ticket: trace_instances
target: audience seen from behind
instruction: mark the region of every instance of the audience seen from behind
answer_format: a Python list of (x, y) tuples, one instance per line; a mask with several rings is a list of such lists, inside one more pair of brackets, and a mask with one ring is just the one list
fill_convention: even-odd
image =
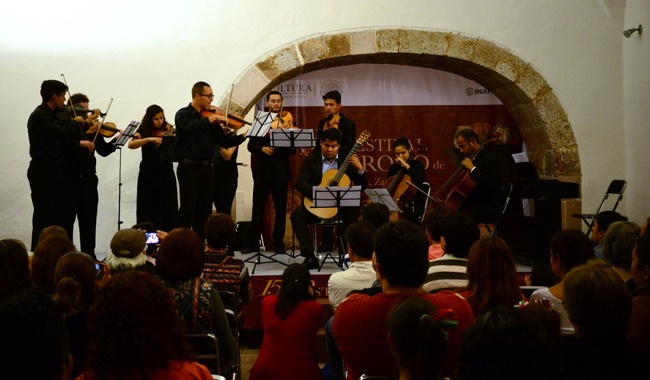
[(632, 350), (648, 357), (650, 353), (650, 251), (650, 235), (643, 235), (637, 239), (633, 254), (631, 266), (631, 271), (633, 279), (637, 286), (632, 295), (632, 309), (627, 336), (627, 340)]
[(72, 368), (72, 358), (70, 354), (68, 337), (60, 309), (48, 294), (40, 291), (33, 289), (10, 296), (0, 304), (0, 363), (2, 370), (2, 378), (11, 379), (30, 379), (65, 380), (70, 379), (70, 372)]
[(610, 262), (615, 270), (623, 280), (631, 291), (635, 289), (636, 285), (632, 277), (631, 270), (632, 254), (636, 240), (640, 235), (641, 229), (639, 225), (633, 222), (625, 221), (619, 221), (611, 224), (602, 239), (602, 252), (606, 260)]
[(261, 314), (264, 335), (261, 350), (250, 372), (250, 380), (297, 379), (322, 379), (323, 376), (316, 359), (316, 335), (321, 324), (322, 306), (315, 300), (309, 271), (305, 265), (296, 263), (288, 265), (282, 276), (282, 284), (278, 294), (266, 296), (262, 299)]
[(451, 211), (445, 207), (435, 207), (426, 211), (422, 221), (429, 243), (429, 256), (428, 254), (429, 261), (440, 258), (444, 253), (441, 243), (441, 228), (443, 220), (447, 217), (451, 215)]
[(24, 244), (20, 241), (16, 239), (2, 239), (0, 242), (0, 302), (12, 295), (33, 287), (33, 284), (30, 279), (30, 273), (28, 252)]
[(446, 348), (444, 328), (453, 322), (454, 312), (440, 313), (433, 304), (419, 297), (411, 297), (395, 305), (391, 310), (387, 319), (389, 345), (399, 367), (400, 379), (406, 380), (425, 379), (441, 379), (443, 360), (446, 354)]
[(625, 340), (632, 307), (632, 297), (626, 284), (610, 265), (601, 260), (591, 260), (584, 264), (576, 267), (569, 271), (563, 281), (564, 291), (564, 299), (569, 319), (575, 328), (576, 340), (573, 345), (565, 349), (564, 374), (565, 379), (627, 379), (640, 378), (636, 365), (636, 359), (628, 348)]
[(472, 218), (466, 215), (458, 213), (445, 218), (441, 225), (441, 245), (444, 251), (444, 255), (438, 259), (433, 260), (429, 262), (429, 266), (428, 273), (423, 285), (424, 291), (433, 292), (443, 289), (455, 289), (467, 287), (467, 278), (466, 274), (467, 258), (470, 248), (480, 238), (480, 232), (477, 224)]
[(208, 380), (213, 378), (206, 367), (193, 361), (193, 352), (187, 340), (173, 300), (157, 278), (148, 273), (135, 270), (114, 274), (101, 289), (89, 315), (89, 326), (90, 340), (87, 359), (87, 370), (80, 376), (79, 380), (128, 379), (149, 379), (153, 380), (182, 379), (195, 379)]
[(360, 215), (360, 220), (369, 222), (373, 224), (377, 229), (390, 220), (390, 212), (387, 206), (381, 203), (369, 203), (361, 208)]
[(486, 237), (479, 240), (471, 247), (467, 264), (468, 287), (459, 291), (469, 302), (475, 317), (480, 315), (495, 307), (502, 306), (513, 306), (526, 298), (520, 293), (519, 281), (516, 266), (509, 246), (504, 240), (498, 237)]
[(604, 259), (602, 240), (610, 225), (615, 222), (620, 221), (627, 221), (628, 218), (615, 211), (603, 211), (598, 213), (594, 219), (591, 231), (592, 232), (591, 236), (594, 246), (594, 253), (597, 259)]
[(55, 281), (54, 274), (57, 263), (62, 256), (69, 252), (77, 251), (74, 245), (67, 236), (62, 236), (56, 235), (43, 238), (38, 243), (33, 254), (31, 270), (31, 279), (39, 289), (53, 295), (55, 287)]
[(571, 269), (586, 262), (591, 259), (595, 258), (591, 242), (587, 236), (583, 232), (576, 230), (562, 230), (555, 233), (552, 237), (550, 243), (550, 264), (553, 272), (561, 281), (549, 288), (542, 288), (534, 291), (530, 298), (532, 302), (538, 299), (547, 299), (551, 304), (553, 308), (560, 316), (561, 330), (562, 335), (575, 335), (575, 330), (568, 317), (567, 312), (564, 306), (564, 278)]
[(147, 246), (146, 242), (147, 238), (144, 230), (128, 228), (116, 231), (110, 243), (110, 249), (107, 254), (105, 261), (110, 269), (111, 273), (115, 273), (135, 269), (145, 271), (154, 274), (157, 269), (152, 263), (148, 261), (146, 253)]
[(445, 290), (432, 294), (422, 292), (422, 284), (427, 274), (428, 264), (428, 242), (424, 233), (418, 225), (406, 220), (387, 223), (375, 233), (373, 263), (384, 292), (373, 296), (362, 294), (353, 294), (340, 304), (334, 315), (332, 329), (348, 373), (348, 379), (356, 379), (363, 374), (378, 376), (399, 377), (399, 368), (388, 344), (386, 318), (393, 306), (406, 298), (416, 296), (424, 299), (431, 303), (438, 309), (450, 309), (458, 316), (458, 325), (456, 329), (451, 329), (446, 344), (447, 355), (443, 360), (443, 376), (452, 376), (456, 368), (460, 347), (460, 339), (464, 331), (474, 321), (471, 309), (466, 300), (454, 292)]
[(162, 279), (164, 286), (171, 290), (178, 307), (178, 311), (183, 322), (187, 333), (210, 333), (216, 335), (219, 346), (220, 362), (222, 367), (217, 373), (225, 373), (233, 368), (238, 362), (234, 337), (228, 322), (224, 306), (216, 288), (210, 280), (201, 278), (204, 263), (203, 244), (200, 237), (193, 231), (185, 227), (172, 230), (166, 236), (159, 247), (156, 262), (156, 273)]

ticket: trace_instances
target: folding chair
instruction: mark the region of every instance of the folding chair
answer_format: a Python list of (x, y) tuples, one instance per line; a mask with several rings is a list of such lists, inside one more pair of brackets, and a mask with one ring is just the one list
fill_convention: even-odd
[(596, 216), (602, 211), (607, 211), (603, 210), (607, 201), (610, 196), (616, 196), (616, 200), (611, 209), (611, 211), (615, 211), (618, 205), (623, 198), (623, 194), (626, 188), (626, 180), (612, 180), (609, 185), (605, 194), (596, 212), (592, 214), (572, 214), (572, 217), (577, 218), (581, 218), (584, 223), (588, 228), (587, 233), (588, 237), (590, 235)]
[(219, 374), (220, 370), (220, 359), (218, 341), (214, 334), (185, 334), (193, 349), (196, 356), (196, 361), (206, 366), (212, 374)]
[(429, 183), (427, 182), (423, 182), (422, 185), (421, 190), (423, 190), (426, 194), (425, 200), (424, 203), (422, 210), (417, 210), (418, 214), (418, 219), (419, 223), (422, 223), (424, 215), (426, 212), (428, 207), (429, 199), (431, 191), (431, 187)]
[[(313, 224), (313, 238), (314, 246), (318, 248), (318, 239), (317, 241), (318, 233), (318, 228), (330, 227), (334, 229), (333, 232), (337, 237), (337, 244), (333, 244), (332, 248), (323, 255), (318, 254), (318, 258), (320, 262), (318, 270), (320, 272), (325, 262), (330, 259), (340, 268), (342, 268), (346, 248), (344, 244), (343, 236), (341, 233), (343, 221), (336, 219), (331, 219), (329, 220), (321, 220)], [(338, 260), (333, 254), (333, 250), (336, 245), (338, 246)]]
[(500, 223), (502, 218), (506, 211), (508, 207), (512, 192), (513, 186), (512, 182), (507, 182), (502, 185), (501, 192), (503, 199), (503, 203), (496, 220), (491, 223), (487, 222), (482, 223), (485, 227), (490, 235), (491, 236), (496, 236), (498, 227)]

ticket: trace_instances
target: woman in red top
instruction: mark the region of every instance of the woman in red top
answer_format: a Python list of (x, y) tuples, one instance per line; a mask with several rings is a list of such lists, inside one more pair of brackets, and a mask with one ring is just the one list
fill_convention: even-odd
[(250, 373), (250, 380), (262, 379), (266, 380), (279, 379), (324, 379), (316, 358), (316, 335), (321, 324), (322, 307), (314, 298), (309, 271), (305, 265), (296, 263), (288, 266), (284, 272), (282, 279), (282, 286), (278, 294), (265, 297), (262, 301), (262, 315), (264, 335), (262, 346)]

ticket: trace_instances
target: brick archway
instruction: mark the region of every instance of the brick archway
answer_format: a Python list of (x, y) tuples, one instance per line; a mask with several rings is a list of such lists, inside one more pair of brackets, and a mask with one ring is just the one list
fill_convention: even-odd
[[(230, 107), (245, 114), (270, 89), (288, 79), (304, 73), (331, 67), (360, 63), (390, 63), (431, 68), (454, 73), (475, 81), (496, 95), (508, 109), (517, 122), (528, 150), (529, 157), (542, 177), (555, 177), (579, 182), (581, 170), (577, 145), (570, 123), (559, 101), (548, 84), (532, 65), (502, 47), (478, 37), (449, 32), (419, 29), (397, 28), (370, 28), (364, 29), (345, 30), (313, 35), (294, 41), (268, 53), (250, 66), (236, 79)], [(221, 102), (226, 102), (225, 95)]]

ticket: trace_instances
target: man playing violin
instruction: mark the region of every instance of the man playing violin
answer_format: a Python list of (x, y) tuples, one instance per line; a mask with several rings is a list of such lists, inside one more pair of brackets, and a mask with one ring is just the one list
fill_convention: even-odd
[(387, 180), (392, 181), (386, 186), (393, 197), (397, 199), (397, 203), (402, 209), (402, 216), (414, 222), (419, 223), (424, 211), (425, 195), (405, 182), (407, 181), (421, 189), (425, 180), (425, 169), (423, 163), (416, 159), (409, 140), (405, 137), (399, 137), (394, 142), (393, 148), (396, 158), (389, 168), (387, 174)]
[[(287, 187), (290, 175), (289, 157), (291, 153), (290, 148), (274, 147), (270, 146), (270, 138), (268, 134), (263, 137), (250, 137), (247, 148), (251, 154), (251, 168), (254, 182), (251, 238), (249, 244), (242, 249), (242, 253), (250, 253), (258, 250), (258, 241), (261, 224), (261, 215), (263, 215), (269, 191), (270, 191), (273, 199), (275, 214), (273, 233), (273, 246), (276, 254), (285, 254), (284, 238), (286, 223)], [(288, 111), (282, 111), (283, 97), (279, 91), (271, 91), (266, 96), (266, 106), (271, 113), (281, 113), (273, 122), (270, 128), (293, 128), (293, 116)]]
[(31, 251), (35, 249), (38, 241), (38, 237), (42, 229), (51, 225), (63, 226), (65, 222), (64, 206), (67, 195), (61, 185), (64, 181), (61, 149), (65, 145), (83, 148), (87, 154), (93, 151), (95, 147), (91, 141), (81, 139), (78, 132), (83, 120), (78, 118), (62, 117), (58, 116), (65, 103), (67, 85), (57, 80), (45, 80), (41, 85), (40, 94), (43, 102), (30, 114), (27, 125), (30, 147), (29, 151), (31, 159), (27, 173), (31, 191), (31, 197), (33, 206)]
[[(103, 135), (98, 133), (99, 122), (88, 116), (92, 112), (89, 108), (89, 99), (85, 94), (78, 93), (71, 95), (68, 106), (87, 110), (81, 117), (90, 122), (92, 127), (84, 131), (84, 128), (78, 130), (79, 139), (92, 142), (96, 148), (89, 154), (88, 150), (72, 144), (62, 145), (65, 178), (64, 185), (66, 193), (65, 214), (67, 219), (63, 225), (72, 241), (75, 219), (79, 223), (80, 250), (95, 258), (96, 232), (97, 217), (99, 197), (98, 192), (98, 178), (96, 174), (96, 159), (94, 151), (105, 157), (115, 152), (117, 146), (106, 141)], [(93, 117), (97, 116), (99, 111), (95, 109)]]
[(327, 92), (322, 98), (324, 103), (324, 112), (326, 117), (319, 121), (315, 146), (315, 152), (319, 152), (322, 133), (324, 129), (333, 128), (339, 129), (342, 133), (341, 148), (348, 151), (354, 146), (356, 137), (356, 123), (340, 112), (341, 106), (341, 93), (335, 90)]
[(209, 84), (201, 81), (194, 84), (191, 91), (192, 101), (188, 106), (178, 110), (175, 116), (176, 132), (175, 154), (178, 161), (177, 176), (179, 185), (180, 201), (178, 220), (179, 226), (191, 228), (202, 238), (204, 237), (204, 226), (212, 211), (212, 205), (215, 182), (212, 171), (212, 160), (216, 144), (226, 148), (238, 145), (244, 141), (245, 137), (234, 134), (228, 134), (223, 130), (229, 121), (228, 117), (220, 112), (214, 112), (205, 117), (201, 116), (201, 110), (214, 110), (219, 111), (217, 107), (211, 105), (214, 94)]

